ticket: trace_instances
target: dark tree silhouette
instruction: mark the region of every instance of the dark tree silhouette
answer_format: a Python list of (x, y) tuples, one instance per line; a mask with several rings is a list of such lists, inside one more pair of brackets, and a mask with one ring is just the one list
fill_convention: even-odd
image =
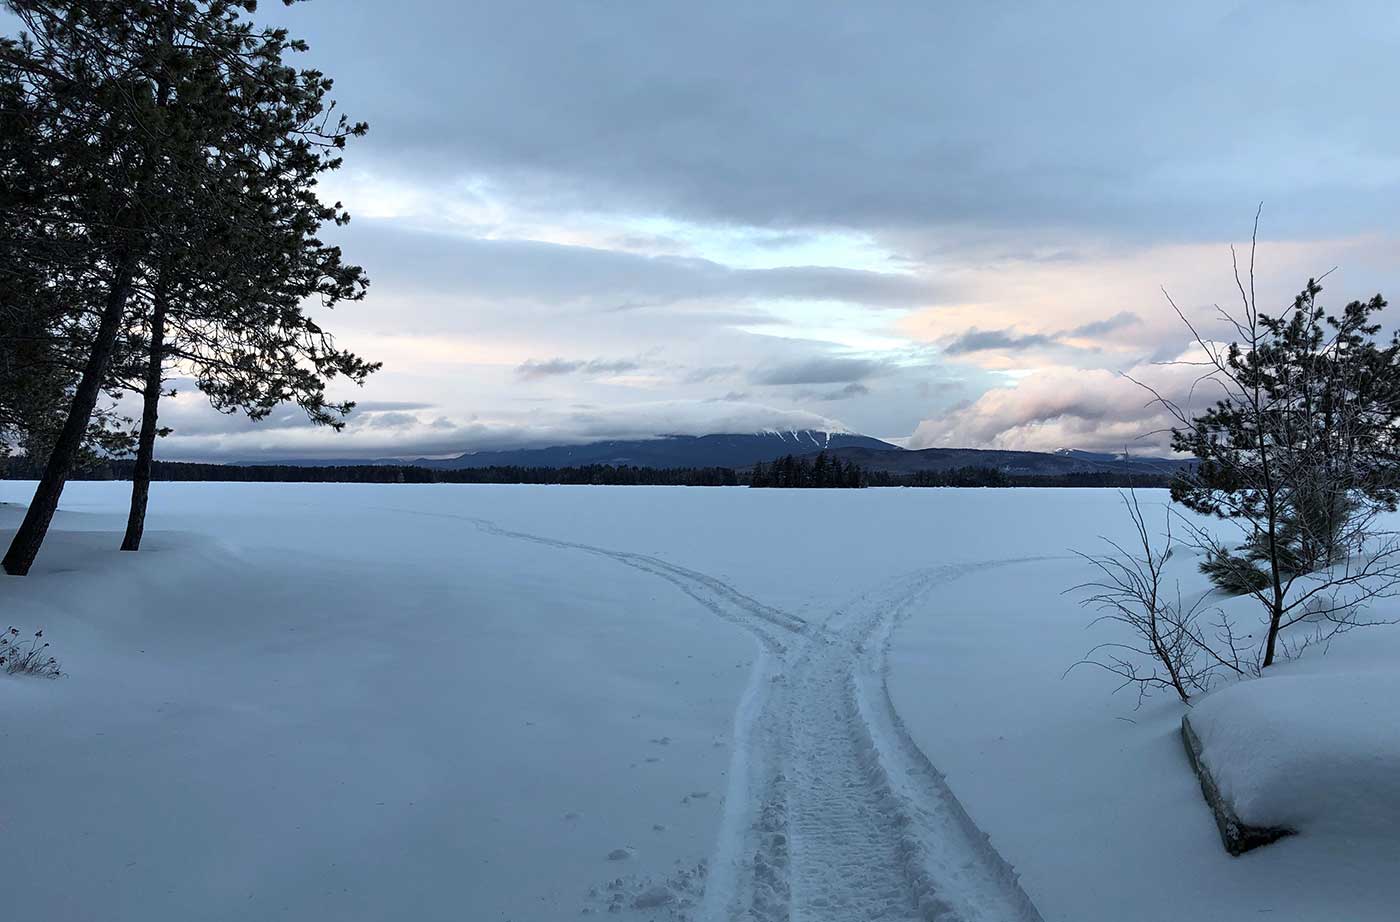
[[(0, 41), (0, 85), (20, 116), (10, 121), (21, 157), (0, 164), (33, 193), (0, 199), (17, 239), (0, 254), (6, 264), (36, 265), (47, 254), (63, 254), (43, 273), (50, 283), (83, 295), (71, 310), (93, 320), (75, 325), (85, 357), (30, 508), (3, 561), (7, 573), (27, 574), (86, 439), (101, 392), (130, 371), (119, 362), (125, 331), (144, 332), (146, 403), (139, 460), (149, 467), (162, 369), (170, 349), (164, 333), (176, 328), (184, 345), (208, 360), (196, 377), (218, 406), (261, 412), (284, 400), (297, 400), (318, 421), (330, 421), (349, 407), (325, 403), (323, 379), (338, 373), (361, 378), (374, 367), (335, 349), (317, 323), (299, 313), (298, 297), (316, 293), (329, 302), (359, 294), (364, 279), (314, 236), (322, 221), (344, 219), (339, 205), (325, 206), (315, 197), (314, 176), (338, 163), (335, 152), (365, 127), (335, 116), (325, 100), (331, 82), (318, 72), (290, 69), (283, 56), (306, 47), (279, 29), (256, 29), (242, 17), (256, 6), (249, 0), (174, 0), (89, 3), (76, 0), (5, 0), (28, 30), (22, 39)], [(144, 495), (135, 495), (128, 545), (139, 543)]]
[(1265, 612), (1265, 629), (1257, 663), (1263, 669), (1277, 661), (1282, 634), (1296, 626), (1310, 627), (1316, 640), (1362, 624), (1358, 612), (1367, 600), (1400, 591), (1400, 542), (1376, 526), (1379, 514), (1396, 509), (1396, 463), (1400, 432), (1400, 340), (1378, 342), (1376, 316), (1387, 303), (1379, 296), (1349, 303), (1340, 316), (1330, 315), (1316, 303), (1322, 287), (1312, 279), (1289, 307), (1275, 317), (1259, 311), (1254, 292), (1254, 251), (1252, 247), (1247, 276), (1235, 267), (1241, 307), (1237, 313), (1219, 312), (1236, 338), (1226, 346), (1204, 338), (1177, 308), (1202, 353), (1200, 387), (1214, 387), (1219, 397), (1212, 407), (1195, 414), (1157, 393), (1156, 400), (1174, 417), (1173, 448), (1199, 460), (1173, 480), (1172, 497), (1189, 509), (1237, 524), (1245, 539), (1239, 551), (1225, 546), (1203, 528), (1193, 528), (1194, 539), (1208, 555), (1203, 568), (1224, 589), (1254, 596)]
[(838, 458), (829, 458), (824, 451), (811, 460), (806, 458), (788, 455), (774, 461), (769, 465), (757, 464), (753, 467), (749, 481), (750, 487), (769, 488), (846, 488), (866, 486), (861, 470), (852, 462), (843, 462)]

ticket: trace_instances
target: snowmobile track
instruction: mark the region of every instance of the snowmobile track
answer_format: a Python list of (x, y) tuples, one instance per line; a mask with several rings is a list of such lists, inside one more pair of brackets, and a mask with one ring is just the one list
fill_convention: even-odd
[(941, 920), (945, 922), (1040, 922), (1040, 915), (1019, 885), (1015, 873), (971, 820), (942, 777), (908, 736), (890, 700), (886, 683), (886, 650), (893, 628), (935, 587), (974, 570), (1020, 562), (1000, 561), (922, 571), (900, 578), (834, 611), (783, 658), (763, 711), (756, 716), (747, 762), (767, 766), (770, 775), (756, 779), (755, 788), (764, 792), (746, 841), (740, 852), (739, 887), (705, 902), (703, 918), (714, 921), (740, 918), (760, 922), (836, 922), (840, 920)]
[(638, 553), (612, 550), (582, 543), (565, 541), (504, 529), (487, 520), (475, 519), (476, 525), (491, 534), (563, 549), (578, 550), (608, 558), (659, 577), (675, 585), (702, 605), (722, 618), (735, 622), (755, 633), (768, 645), (780, 650), (784, 648), (783, 633), (802, 631), (809, 626), (804, 620), (787, 612), (763, 604), (715, 578), (668, 562), (655, 557)]
[(698, 918), (709, 922), (858, 922), (1043, 922), (1009, 864), (1000, 856), (905, 729), (888, 694), (886, 652), (894, 629), (934, 588), (977, 570), (1039, 559), (1028, 558), (939, 567), (912, 573), (867, 592), (817, 623), (765, 604), (708, 575), (650, 556), (508, 530), (482, 519), (423, 512), (468, 520), (490, 535), (600, 555), (671, 582), (717, 616), (749, 629), (761, 647), (737, 715), (725, 811)]

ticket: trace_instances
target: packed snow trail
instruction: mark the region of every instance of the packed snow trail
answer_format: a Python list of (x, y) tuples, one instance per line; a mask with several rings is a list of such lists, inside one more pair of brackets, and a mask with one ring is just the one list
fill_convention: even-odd
[(711, 576), (654, 557), (504, 529), (485, 519), (415, 510), (412, 514), (465, 519), (491, 535), (604, 556), (669, 581), (716, 615), (750, 630), (761, 647), (735, 720), (734, 746), (721, 830), (698, 913), (702, 922), (851, 922), (876, 919), (891, 922), (1041, 922), (1041, 916), (1019, 884), (1014, 871), (979, 830), (941, 776), (909, 737), (891, 702), (886, 685), (886, 650), (894, 627), (931, 589), (973, 571), (1043, 558), (994, 561), (918, 571), (866, 593), (817, 623), (765, 604)]
[(971, 820), (939, 774), (908, 737), (891, 704), (885, 685), (885, 650), (894, 624), (934, 587), (974, 570), (1017, 562), (1003, 561), (969, 566), (936, 568), (900, 579), (837, 610), (785, 657), (752, 745), (774, 772), (758, 817), (750, 889), (732, 902), (706, 903), (709, 920), (738, 918), (822, 922), (857, 919), (1038, 922), (1040, 917), (1009, 867)]

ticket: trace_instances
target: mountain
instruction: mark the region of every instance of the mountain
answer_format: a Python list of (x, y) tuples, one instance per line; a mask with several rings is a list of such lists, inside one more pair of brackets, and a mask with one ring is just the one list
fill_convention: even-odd
[(569, 467), (591, 464), (625, 465), (658, 468), (709, 467), (743, 468), (790, 454), (805, 454), (840, 448), (899, 451), (897, 447), (877, 439), (861, 435), (801, 430), (797, 431), (772, 431), (750, 434), (713, 434), (701, 436), (674, 435), (644, 440), (617, 440), (533, 449), (473, 452), (449, 459), (417, 460), (410, 463), (433, 468), (456, 469), (496, 466)]
[(872, 471), (906, 474), (924, 471), (945, 471), (968, 467), (995, 469), (1011, 474), (1056, 474), (1098, 472), (1155, 474), (1172, 473), (1189, 462), (1182, 460), (1147, 458), (1065, 449), (1051, 453), (1043, 452), (940, 448), (907, 450), (869, 436), (811, 430), (718, 434), (698, 436), (673, 435), (641, 440), (613, 440), (538, 448), (471, 452), (450, 458), (256, 461), (244, 463), (307, 466), (408, 465), (447, 470), (501, 466), (560, 468), (595, 464), (657, 468), (723, 467), (741, 469), (789, 455), (812, 457), (823, 451)]
[(853, 462), (867, 470), (903, 474), (925, 471), (946, 471), (969, 467), (1000, 470), (1010, 474), (1061, 474), (1095, 472), (1158, 474), (1169, 474), (1191, 463), (1186, 460), (1132, 457), (1123, 455), (1066, 450), (1049, 453), (1042, 452), (939, 448), (915, 450), (889, 449), (883, 450), (860, 446), (835, 448), (828, 454)]
[(503, 466), (558, 468), (597, 464), (661, 468), (721, 467), (744, 468), (791, 454), (800, 455), (841, 448), (902, 451), (892, 444), (863, 435), (812, 430), (770, 431), (756, 433), (712, 434), (700, 436), (673, 435), (641, 440), (613, 440), (538, 448), (471, 452), (447, 459), (305, 459), (247, 462), (242, 463), (312, 466), (384, 464), (389, 465), (410, 465), (438, 469), (458, 469)]

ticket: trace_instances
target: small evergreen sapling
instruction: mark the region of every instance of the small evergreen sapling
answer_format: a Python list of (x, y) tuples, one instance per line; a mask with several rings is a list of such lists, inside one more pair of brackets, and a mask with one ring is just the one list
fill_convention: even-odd
[(1204, 527), (1194, 527), (1195, 543), (1207, 553), (1203, 568), (1224, 591), (1255, 597), (1264, 613), (1259, 665), (1267, 669), (1284, 650), (1281, 639), (1291, 629), (1302, 628), (1316, 641), (1373, 621), (1359, 614), (1368, 601), (1400, 592), (1400, 539), (1380, 527), (1380, 515), (1396, 510), (1400, 448), (1400, 339), (1380, 340), (1376, 317), (1387, 304), (1381, 296), (1349, 303), (1339, 316), (1327, 313), (1316, 301), (1322, 285), (1311, 279), (1289, 307), (1277, 316), (1260, 312), (1255, 297), (1253, 245), (1246, 277), (1235, 264), (1241, 310), (1219, 314), (1235, 338), (1225, 345), (1204, 336), (1168, 296), (1168, 301), (1194, 337), (1204, 371), (1195, 390), (1214, 387), (1219, 396), (1214, 405), (1196, 413), (1153, 391), (1157, 403), (1173, 418), (1172, 445), (1177, 452), (1196, 456), (1197, 465), (1178, 474), (1171, 485), (1172, 499), (1193, 512), (1221, 519), (1241, 529), (1240, 547), (1231, 549)]

